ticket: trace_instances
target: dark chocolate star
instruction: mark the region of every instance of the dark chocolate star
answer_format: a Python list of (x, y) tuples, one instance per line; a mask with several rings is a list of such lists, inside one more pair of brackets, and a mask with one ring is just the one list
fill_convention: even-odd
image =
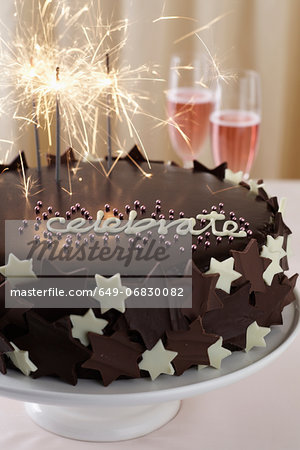
[(24, 169), (26, 170), (28, 167), (24, 151), (21, 152), (21, 158), (19, 155), (12, 161), (10, 165), (0, 164), (0, 173), (6, 169), (8, 168), (10, 172), (11, 171), (20, 170), (21, 168), (21, 159), (22, 157), (23, 165)]
[(203, 327), (206, 332), (216, 334), (223, 337), (225, 347), (226, 346), (234, 346), (235, 348), (244, 349), (246, 345), (246, 332), (249, 325), (255, 321), (259, 324), (258, 319), (262, 313), (250, 304), (249, 297), (250, 283), (248, 282), (231, 294), (226, 294), (221, 291), (220, 294), (222, 297), (223, 308), (207, 312), (203, 318)]
[(270, 198), (269, 197), (267, 193), (263, 188), (264, 187), (259, 187), (258, 190), (258, 195), (257, 197), (265, 201), (266, 201)]
[(125, 313), (125, 317), (131, 330), (135, 330), (139, 332), (147, 349), (151, 350), (158, 340), (163, 337), (166, 330), (184, 330), (188, 328), (187, 320), (178, 308), (128, 308)]
[(250, 185), (244, 181), (242, 181), (238, 184), (248, 190), (250, 190)]
[(272, 261), (272, 260), (260, 257), (258, 245), (256, 239), (251, 239), (246, 248), (242, 251), (238, 251), (232, 250), (231, 253), (233, 257), (235, 262), (234, 266), (235, 270), (242, 274), (247, 281), (250, 281), (250, 292), (254, 291), (261, 292), (265, 292), (266, 288), (266, 285), (262, 277), (263, 273)]
[(202, 317), (206, 312), (223, 307), (223, 305), (216, 293), (215, 288), (220, 274), (210, 274), (206, 275), (201, 272), (193, 261), (192, 270), (192, 308), (183, 308), (182, 311), (185, 316), (191, 321), (195, 320), (198, 316)]
[(123, 314), (120, 314), (118, 318), (113, 322), (115, 323), (109, 323), (105, 329), (104, 332), (105, 335), (110, 335), (117, 331), (124, 333), (126, 333), (132, 342), (136, 342), (142, 344), (140, 345), (144, 345), (141, 335), (136, 331), (134, 330), (130, 330), (130, 329), (126, 320)]
[(7, 352), (12, 351), (14, 350), (7, 339), (0, 333), (0, 371), (1, 373), (6, 374), (6, 367), (5, 358), (4, 354)]
[(102, 377), (104, 386), (108, 385), (119, 377), (124, 376), (132, 378), (140, 378), (140, 373), (137, 361), (142, 354), (144, 350), (143, 346), (137, 343), (131, 342), (126, 334), (122, 332), (116, 332), (111, 336), (105, 336), (89, 332), (88, 336), (92, 346), (93, 352), (91, 358), (82, 364), (82, 367), (99, 371)]
[(278, 212), (279, 207), (278, 202), (278, 201), (277, 197), (271, 197), (266, 200), (266, 202), (274, 214), (277, 212)]
[[(144, 156), (140, 150), (137, 145), (134, 145), (124, 158), (121, 158), (128, 161), (130, 161), (128, 162), (134, 165), (133, 160), (139, 163), (146, 162), (146, 160)], [(113, 157), (112, 159), (114, 162), (117, 158), (118, 157)], [(108, 157), (106, 155), (106, 161)]]
[(257, 321), (258, 325), (269, 327), (272, 325), (282, 325), (282, 312), (283, 308), (295, 299), (293, 291), (298, 275), (294, 275), (289, 280), (284, 274), (278, 274), (274, 276), (271, 286), (266, 286), (266, 293), (256, 293), (255, 298), (256, 308), (262, 312), (261, 317)]
[[(282, 215), (279, 211), (275, 213), (274, 226), (274, 231), (272, 232), (271, 233), (274, 238), (277, 238), (278, 236), (282, 236), (284, 237), (283, 248), (285, 250), (287, 249), (288, 237), (291, 233), (291, 231), (284, 222), (282, 216)], [(285, 271), (289, 269), (288, 263), (287, 256), (284, 256), (281, 260), (280, 264), (281, 264), (282, 269)]]
[(202, 324), (201, 318), (199, 316), (190, 326), (187, 331), (169, 331), (166, 333), (167, 337), (167, 343), (166, 348), (169, 350), (176, 351), (178, 354), (172, 362), (175, 368), (177, 375), (181, 375), (187, 369), (194, 365), (210, 365), (207, 349), (219, 339), (219, 336), (205, 333)]
[(278, 212), (276, 212), (274, 222), (274, 237), (283, 236), (286, 234), (288, 235), (291, 234), (291, 230), (289, 228), (284, 222), (282, 217), (282, 213)]
[[(78, 161), (77, 160), (74, 153), (72, 148), (70, 146), (61, 156), (61, 163), (64, 164), (73, 164)], [(56, 161), (56, 155), (55, 155), (48, 153), (47, 154), (47, 161), (48, 167), (54, 166)]]
[(227, 167), (227, 163), (223, 163), (213, 169), (210, 169), (195, 160), (194, 163), (194, 167), (193, 171), (196, 172), (204, 172), (209, 173), (215, 176), (221, 180), (223, 180), (225, 176), (225, 171)]
[(47, 322), (35, 313), (31, 311), (26, 314), (29, 329), (29, 333), (16, 339), (14, 343), (21, 349), (29, 351), (31, 361), (39, 368), (31, 375), (35, 378), (51, 375), (57, 376), (68, 383), (73, 385), (77, 384), (76, 365), (83, 362), (88, 359), (90, 355), (90, 351), (78, 342), (72, 337), (71, 332), (60, 324), (52, 323)]
[[(131, 162), (133, 161), (129, 158), (130, 157), (134, 159), (135, 161), (140, 163), (142, 162), (146, 162), (146, 160), (142, 153), (136, 144), (129, 152), (127, 156), (125, 157), (131, 161)], [(129, 154), (129, 157), (128, 156)]]
[(287, 295), (284, 299), (283, 304), (284, 307), (293, 302), (296, 298), (294, 290), (299, 275), (298, 274), (294, 274), (291, 278), (284, 276), (282, 278), (281, 284), (284, 285), (288, 285), (289, 287), (289, 291)]

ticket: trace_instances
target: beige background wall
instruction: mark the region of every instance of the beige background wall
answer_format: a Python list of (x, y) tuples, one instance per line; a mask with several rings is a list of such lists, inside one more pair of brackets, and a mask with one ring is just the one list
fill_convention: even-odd
[[(300, 178), (300, 117), (299, 113), (300, 87), (298, 80), (300, 34), (298, 20), (300, 16), (300, 0), (294, 0), (157, 0), (102, 0), (101, 5), (104, 17), (127, 17), (130, 24), (128, 42), (121, 55), (122, 63), (129, 62), (134, 67), (146, 62), (158, 64), (160, 75), (166, 80), (170, 55), (180, 47), (173, 42), (178, 38), (218, 16), (228, 12), (230, 13), (209, 30), (200, 34), (210, 49), (218, 58), (225, 70), (235, 67), (256, 69), (262, 76), (263, 112), (260, 147), (251, 176), (269, 178)], [(154, 128), (154, 121), (141, 116), (136, 118), (135, 122), (150, 158), (164, 160), (176, 159), (170, 144), (166, 128), (160, 127)], [(4, 116), (0, 118), (0, 139), (4, 136), (13, 137), (16, 142), (16, 146), (25, 148), (28, 160), (31, 165), (35, 165), (33, 133), (31, 129), (18, 134), (15, 125)], [(145, 110), (154, 116), (165, 117), (165, 101), (163, 92), (167, 83), (144, 83), (143, 89), (148, 92), (151, 99), (144, 104)], [(12, 8), (9, 2), (0, 2), (0, 18), (13, 29)], [(114, 127), (122, 144), (130, 148), (132, 142), (125, 127), (119, 124)], [(197, 19), (197, 23), (185, 20), (172, 20), (153, 23), (162, 14), (166, 16), (188, 16)], [(179, 44), (184, 48), (194, 47), (199, 51), (203, 50), (197, 38), (193, 36)], [(213, 165), (208, 143), (200, 158), (203, 163)], [(80, 0), (69, 2), (73, 8), (84, 3)], [(100, 153), (105, 153), (105, 147), (99, 138)], [(42, 137), (43, 153), (47, 150), (46, 140)], [(4, 145), (0, 143), (0, 158), (4, 156)], [(31, 0), (25, 0), (28, 4), (27, 12), (30, 12)]]

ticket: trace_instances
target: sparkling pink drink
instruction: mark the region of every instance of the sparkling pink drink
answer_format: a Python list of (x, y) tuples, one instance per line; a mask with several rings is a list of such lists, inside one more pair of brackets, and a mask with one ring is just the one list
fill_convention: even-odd
[(227, 161), (229, 168), (234, 172), (242, 170), (248, 176), (256, 153), (258, 141), (260, 121), (260, 117), (256, 112), (239, 110), (222, 110), (213, 112), (210, 117), (212, 146), (214, 158), (216, 164)]
[(167, 94), (167, 101), (168, 115), (176, 126), (169, 125), (169, 133), (171, 141), (175, 151), (184, 161), (196, 159), (198, 156), (208, 132), (209, 126), (209, 119), (213, 105), (213, 92), (207, 89), (183, 87), (169, 90)]

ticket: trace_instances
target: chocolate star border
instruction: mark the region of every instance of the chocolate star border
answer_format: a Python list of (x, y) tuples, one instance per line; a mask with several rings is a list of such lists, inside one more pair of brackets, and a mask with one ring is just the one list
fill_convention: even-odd
[(22, 157), (23, 165), (24, 169), (26, 170), (28, 167), (24, 151), (21, 151), (21, 158), (19, 154), (13, 161), (12, 161), (10, 165), (0, 164), (0, 173), (5, 171), (7, 170), (12, 171), (21, 170), (21, 159)]
[(32, 373), (32, 378), (38, 378), (42, 376), (56, 376), (72, 385), (76, 385), (77, 381), (76, 366), (81, 364), (91, 356), (91, 352), (72, 337), (71, 331), (57, 323), (51, 323), (45, 320), (33, 311), (28, 311), (26, 315), (28, 326), (28, 333), (15, 339), (14, 343), (22, 350), (28, 351), (30, 359), (37, 367), (37, 371)]
[(130, 340), (126, 333), (117, 330), (113, 335), (109, 336), (99, 335), (96, 333), (88, 332), (88, 337), (91, 343), (92, 349), (92, 356), (82, 364), (82, 368), (91, 369), (100, 372), (104, 386), (108, 385), (113, 381), (122, 376), (129, 378), (140, 378), (140, 371), (138, 366), (138, 362), (144, 350), (144, 347), (138, 343), (130, 341)]
[[(284, 294), (284, 298), (281, 303), (277, 312), (272, 319), (274, 323), (281, 323), (282, 321), (281, 312), (284, 306), (293, 300), (293, 295), (292, 290), (296, 280), (296, 275), (291, 278), (277, 276), (271, 287), (267, 287), (269, 292), (271, 289), (283, 292)], [(290, 234), (290, 230), (284, 223), (282, 219), (281, 213), (278, 212), (278, 202), (276, 197), (269, 199), (267, 195), (260, 192), (261, 197), (265, 197), (268, 201), (269, 206), (275, 212), (274, 235)], [(256, 304), (258, 308), (262, 313), (265, 308), (263, 306), (266, 299), (262, 292), (257, 291), (252, 298), (252, 300), (250, 295), (250, 306), (255, 306)], [(251, 260), (250, 255), (246, 256), (246, 249), (242, 252), (236, 252), (235, 257), (240, 263), (243, 258)], [(214, 169), (212, 171), (201, 165), (197, 169), (212, 173)], [(253, 281), (249, 284), (251, 288), (250, 293), (260, 288), (252, 287)], [(24, 311), (21, 311), (20, 320), (24, 320)], [(215, 311), (208, 307), (205, 312)], [(220, 299), (217, 301), (218, 295), (215, 299), (219, 306), (220, 306)], [(268, 323), (265, 318), (261, 323)], [(118, 322), (120, 317), (115, 321)], [(251, 278), (249, 274), (247, 278)], [(223, 296), (219, 293), (220, 297)], [(238, 254), (244, 254), (239, 256)], [(268, 319), (269, 323), (270, 319)], [(222, 308), (215, 308), (220, 309)]]
[(209, 365), (210, 363), (207, 349), (219, 339), (219, 336), (213, 334), (209, 334), (204, 331), (201, 318), (199, 317), (191, 323), (188, 330), (184, 331), (182, 330), (174, 332), (175, 331), (166, 331), (167, 341), (166, 349), (177, 352), (178, 354), (172, 362), (175, 368), (176, 375), (181, 375), (186, 370), (195, 365)]
[(216, 177), (221, 180), (224, 180), (225, 176), (225, 171), (227, 168), (227, 163), (223, 163), (216, 167), (212, 169), (207, 168), (206, 166), (195, 160), (194, 159), (194, 163), (193, 172), (203, 172), (208, 173), (215, 176)]
[(271, 286), (266, 286), (266, 290), (264, 293), (260, 292), (255, 293), (254, 296), (255, 307), (260, 313), (260, 317), (257, 318), (258, 325), (268, 327), (275, 325), (282, 325), (282, 312), (285, 306), (293, 302), (295, 298), (294, 290), (298, 276), (298, 273), (289, 278), (283, 274), (275, 275)]
[(227, 294), (223, 291), (217, 290), (218, 295), (223, 304), (223, 308), (207, 312), (203, 318), (203, 324), (204, 330), (208, 333), (215, 334), (223, 337), (223, 346), (228, 348), (231, 350), (240, 350), (246, 348), (246, 334), (248, 326), (256, 320), (258, 322), (257, 318), (261, 316), (262, 312), (256, 309), (249, 301), (250, 289), (250, 282), (246, 283), (237, 289), (232, 294)]
[(179, 308), (170, 308), (172, 309), (164, 308), (128, 308), (125, 313), (125, 318), (131, 330), (135, 330), (140, 334), (145, 345), (148, 350), (152, 349), (159, 339), (164, 337), (166, 330), (184, 330), (188, 328), (188, 323)]
[(241, 284), (241, 282), (248, 281), (250, 282), (250, 293), (254, 291), (259, 292), (266, 292), (266, 285), (262, 277), (265, 270), (271, 264), (271, 260), (260, 256), (259, 249), (256, 239), (251, 239), (244, 250), (242, 251), (231, 250), (231, 253), (234, 259), (234, 267), (236, 271), (242, 274), (243, 278), (238, 280), (238, 283)]

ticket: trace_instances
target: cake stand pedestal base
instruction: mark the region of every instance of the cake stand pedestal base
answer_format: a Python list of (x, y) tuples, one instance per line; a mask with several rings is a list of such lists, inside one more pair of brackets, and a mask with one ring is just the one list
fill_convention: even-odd
[(158, 403), (150, 405), (110, 407), (111, 406), (100, 407), (96, 406), (80, 407), (70, 407), (46, 405), (34, 403), (25, 403), (25, 407), (26, 411), (33, 421), (41, 427), (56, 434), (69, 438), (86, 441), (103, 442), (107, 442), (120, 441), (140, 437), (157, 429), (169, 422), (179, 411), (181, 402), (179, 400), (163, 403)]

